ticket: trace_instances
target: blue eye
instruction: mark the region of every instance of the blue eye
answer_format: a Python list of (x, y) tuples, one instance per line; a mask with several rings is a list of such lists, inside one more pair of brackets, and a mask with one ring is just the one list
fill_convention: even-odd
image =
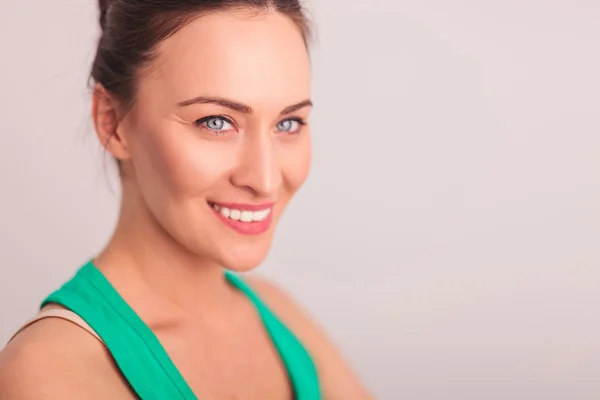
[(297, 133), (300, 129), (301, 126), (306, 124), (300, 119), (292, 118), (281, 121), (281, 122), (278, 123), (276, 127), (278, 131), (282, 132), (293, 133)]
[(233, 127), (232, 122), (228, 119), (222, 116), (209, 116), (196, 121), (196, 124), (203, 126), (215, 132), (226, 131), (234, 128)]

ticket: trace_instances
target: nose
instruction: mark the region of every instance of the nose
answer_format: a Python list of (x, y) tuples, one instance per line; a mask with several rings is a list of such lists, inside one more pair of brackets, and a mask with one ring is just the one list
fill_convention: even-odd
[(238, 156), (238, 161), (236, 167), (232, 173), (230, 180), (234, 186), (243, 188), (252, 192), (256, 196), (264, 198), (269, 198), (275, 195), (279, 187), (281, 180), (281, 176), (275, 154), (275, 148), (270, 132), (265, 134), (247, 135), (243, 138)]

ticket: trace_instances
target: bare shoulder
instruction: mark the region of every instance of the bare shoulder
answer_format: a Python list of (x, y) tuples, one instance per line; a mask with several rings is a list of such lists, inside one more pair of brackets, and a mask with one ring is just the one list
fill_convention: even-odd
[(112, 393), (116, 390), (121, 390), (119, 386), (126, 388), (123, 383), (118, 382), (121, 378), (114, 368), (109, 354), (101, 342), (87, 332), (70, 322), (56, 318), (46, 318), (31, 325), (18, 334), (0, 353), (0, 398), (18, 400), (41, 399), (64, 399), (99, 398), (108, 392), (104, 385), (108, 384)]
[(368, 400), (373, 399), (352, 369), (321, 327), (313, 320), (289, 294), (275, 284), (265, 279), (253, 275), (246, 278), (249, 284), (276, 315), (286, 324), (303, 343), (314, 358), (322, 385), (325, 398), (329, 400)]
[(314, 323), (296, 301), (283, 289), (274, 283), (264, 278), (254, 275), (246, 277), (246, 280), (254, 290), (276, 315), (297, 334), (304, 336), (308, 334), (315, 333), (317, 327)]

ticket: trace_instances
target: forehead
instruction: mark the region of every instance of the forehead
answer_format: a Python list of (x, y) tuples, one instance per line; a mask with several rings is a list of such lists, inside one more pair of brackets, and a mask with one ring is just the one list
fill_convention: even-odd
[(202, 95), (223, 97), (242, 102), (254, 107), (277, 107), (286, 106), (310, 97), (310, 65), (307, 50), (301, 33), (292, 20), (284, 15), (277, 13), (219, 12), (202, 16), (192, 22), (162, 43), (158, 49), (158, 56), (152, 66), (149, 78), (141, 82), (140, 90), (146, 89), (146, 94), (159, 93), (163, 100), (174, 103)]

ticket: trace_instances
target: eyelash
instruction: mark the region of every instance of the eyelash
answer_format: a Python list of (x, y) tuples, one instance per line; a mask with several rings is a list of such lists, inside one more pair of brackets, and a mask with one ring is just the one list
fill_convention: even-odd
[(291, 117), (286, 119), (285, 119), (279, 122), (278, 124), (284, 121), (293, 121), (297, 122), (300, 126), (305, 126), (306, 124), (306, 123), (302, 118), (296, 117)]
[[(229, 118), (223, 115), (212, 115), (210, 116), (204, 117), (194, 122), (195, 125), (205, 128), (211, 131), (214, 135), (218, 136), (222, 136), (228, 131), (220, 131), (214, 130), (202, 125), (212, 119), (221, 119), (232, 125), (235, 129), (236, 127), (235, 123)], [(294, 121), (298, 123), (302, 127), (307, 124), (302, 118), (296, 117), (292, 117), (281, 120), (277, 124), (277, 125), (285, 121)], [(291, 132), (291, 134), (299, 134), (300, 128), (295, 132)]]

